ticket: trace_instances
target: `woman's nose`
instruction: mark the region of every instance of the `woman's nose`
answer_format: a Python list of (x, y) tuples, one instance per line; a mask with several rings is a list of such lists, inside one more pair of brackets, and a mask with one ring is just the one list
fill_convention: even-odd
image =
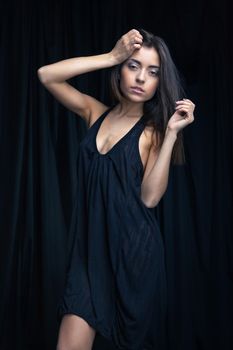
[(145, 74), (143, 70), (140, 70), (137, 75), (136, 77), (136, 81), (138, 82), (142, 82), (141, 83), (145, 81)]

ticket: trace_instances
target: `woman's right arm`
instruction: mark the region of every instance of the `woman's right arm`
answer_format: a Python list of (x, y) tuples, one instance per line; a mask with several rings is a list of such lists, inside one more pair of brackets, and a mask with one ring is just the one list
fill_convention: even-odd
[(76, 57), (64, 60), (49, 65), (45, 65), (37, 70), (38, 76), (41, 82), (50, 93), (61, 103), (70, 110), (80, 116), (89, 124), (92, 114), (101, 115), (107, 107), (102, 103), (91, 96), (88, 95), (81, 92), (65, 81), (78, 75), (100, 69), (110, 67), (117, 64), (117, 60), (111, 52), (109, 53), (94, 56), (80, 57)]
[(101, 115), (108, 107), (99, 101), (92, 97), (79, 91), (68, 83), (65, 81), (75, 76), (97, 70), (110, 67), (121, 63), (131, 55), (135, 49), (140, 49), (142, 42), (142, 37), (137, 30), (133, 29), (121, 37), (117, 42), (114, 48), (108, 53), (93, 56), (81, 57), (76, 57), (64, 60), (49, 65), (45, 65), (37, 70), (38, 76), (41, 82), (53, 95), (56, 99), (66, 107), (83, 118), (89, 126), (92, 121), (94, 122), (97, 116)]

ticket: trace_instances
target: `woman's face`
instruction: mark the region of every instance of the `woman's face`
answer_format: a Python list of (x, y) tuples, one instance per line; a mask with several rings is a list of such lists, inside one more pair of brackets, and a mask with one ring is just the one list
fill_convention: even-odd
[(122, 66), (121, 70), (120, 87), (121, 91), (125, 98), (135, 102), (143, 102), (151, 99), (154, 95), (156, 91), (159, 81), (158, 73), (160, 64), (159, 56), (157, 52), (154, 48), (150, 48), (142, 46), (139, 50), (135, 50), (133, 54), (126, 60)]

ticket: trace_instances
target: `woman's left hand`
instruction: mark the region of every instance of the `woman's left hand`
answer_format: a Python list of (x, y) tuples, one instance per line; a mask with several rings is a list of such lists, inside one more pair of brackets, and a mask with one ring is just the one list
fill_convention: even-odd
[(176, 132), (177, 133), (182, 129), (194, 121), (194, 114), (193, 114), (195, 107), (195, 105), (191, 100), (187, 99), (182, 99), (184, 100), (176, 101), (176, 103), (175, 112), (169, 120), (167, 126), (167, 130), (169, 129)]

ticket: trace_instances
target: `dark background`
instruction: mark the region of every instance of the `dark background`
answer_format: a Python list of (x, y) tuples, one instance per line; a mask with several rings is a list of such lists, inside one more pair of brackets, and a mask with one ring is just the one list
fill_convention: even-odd
[[(67, 242), (76, 182), (76, 158), (80, 141), (87, 131), (84, 121), (58, 103), (40, 83), (37, 76), (37, 69), (41, 66), (72, 57), (98, 54), (110, 51), (118, 39), (130, 29), (142, 27), (164, 38), (170, 49), (176, 65), (185, 79), (187, 96), (196, 104), (195, 121), (183, 130), (187, 164), (180, 166), (171, 166), (168, 189), (156, 209), (165, 245), (168, 286), (168, 350), (205, 350), (214, 349), (229, 350), (233, 348), (233, 294), (232, 179), (232, 58), (231, 47), (232, 39), (230, 3), (225, 0), (208, 3), (200, 0), (190, 1), (89, 1), (68, 0), (50, 1), (0, 1), (0, 157), (0, 234), (0, 350), (55, 349), (58, 329), (56, 318), (56, 306), (62, 291), (64, 280)], [(109, 105), (107, 70), (102, 70), (71, 79), (69, 83)], [(101, 337), (96, 337), (94, 349), (114, 349)]]

